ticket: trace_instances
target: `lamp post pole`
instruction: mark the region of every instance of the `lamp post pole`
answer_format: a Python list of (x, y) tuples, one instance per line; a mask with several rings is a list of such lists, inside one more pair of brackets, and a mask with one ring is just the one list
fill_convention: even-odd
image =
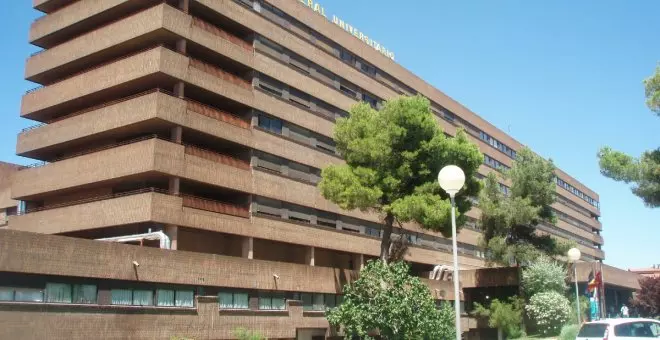
[(581, 313), (580, 309), (579, 292), (578, 288), (577, 269), (577, 262), (576, 262), (572, 264), (574, 268), (575, 288), (576, 300), (577, 320), (577, 324), (580, 325), (581, 323)]
[(454, 165), (450, 165), (442, 168), (438, 175), (438, 181), (442, 189), (448, 193), (450, 197), (451, 205), (452, 240), (453, 250), (453, 266), (454, 296), (456, 340), (461, 340), (461, 324), (460, 320), (461, 316), (460, 309), (459, 269), (458, 260), (457, 237), (455, 209), (455, 195), (463, 186), (465, 182), (465, 176), (462, 169)]
[(454, 271), (453, 276), (454, 286), (455, 312), (456, 318), (455, 322), (456, 332), (456, 339), (461, 340), (460, 302), (459, 279), (458, 253), (457, 248), (457, 243), (455, 210), (455, 206), (454, 195), (450, 195), (451, 203), (452, 234), (453, 256), (453, 261)]
[(581, 314), (580, 309), (579, 292), (578, 288), (577, 267), (577, 263), (581, 257), (581, 251), (577, 248), (572, 248), (568, 250), (567, 255), (568, 259), (573, 265), (574, 272), (575, 288), (576, 301), (577, 321), (578, 325), (581, 324)]

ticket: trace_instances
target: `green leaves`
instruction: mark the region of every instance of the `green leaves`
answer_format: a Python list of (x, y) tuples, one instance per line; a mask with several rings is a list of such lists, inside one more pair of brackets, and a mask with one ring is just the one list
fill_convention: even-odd
[[(363, 103), (353, 107), (348, 118), (338, 119), (334, 134), (338, 150), (345, 160), (346, 165), (328, 167), (322, 171), (322, 180), (319, 186), (324, 197), (345, 209), (375, 210), (391, 217), (390, 221), (418, 223), (422, 228), (443, 232), (446, 236), (450, 233), (449, 198), (436, 183), (438, 171), (446, 165), (454, 164), (462, 168), (466, 175), (466, 184), (456, 200), (459, 216), (471, 208), (471, 203), (466, 198), (478, 195), (480, 184), (474, 177), (484, 158), (476, 145), (471, 142), (462, 130), (453, 138), (445, 136), (431, 111), (429, 101), (421, 96), (397, 98), (389, 101), (378, 111)], [(382, 250), (388, 249), (389, 236), (384, 236)], [(458, 220), (458, 227), (464, 222), (462, 218)], [(385, 224), (386, 231), (393, 227)]]
[[(660, 207), (660, 148), (653, 150), (646, 151), (641, 157), (635, 158), (619, 151), (615, 151), (608, 147), (604, 147), (598, 153), (600, 169), (603, 175), (618, 181), (622, 181), (626, 183), (633, 183), (632, 192), (643, 200), (646, 206), (653, 208)], [(648, 107), (660, 117), (660, 65), (656, 67), (654, 75), (644, 80), (646, 101)]]
[(647, 106), (653, 111), (660, 116), (660, 66), (656, 66), (655, 74), (644, 80), (646, 101)]
[(497, 299), (493, 300), (487, 308), (479, 303), (475, 303), (475, 308), (474, 315), (488, 318), (489, 326), (493, 328), (501, 329), (510, 338), (516, 338), (521, 335), (521, 331), (520, 327), (522, 319), (522, 308), (523, 302), (516, 297), (511, 297), (508, 303)]
[(543, 255), (529, 266), (523, 270), (522, 277), (523, 288), (527, 296), (532, 296), (537, 293), (541, 292), (554, 291), (560, 293), (564, 293), (566, 289), (566, 272), (563, 266)]
[(372, 334), (377, 333), (385, 339), (449, 339), (454, 337), (454, 318), (451, 306), (447, 305), (437, 309), (435, 302), (426, 285), (418, 278), (409, 275), (409, 266), (403, 262), (388, 264), (379, 260), (368, 262), (366, 266), (360, 273), (360, 278), (351, 284), (344, 287), (344, 295), (342, 304), (329, 310), (326, 316), (331, 325), (342, 326), (346, 340), (355, 335), (365, 339), (373, 339)]
[(660, 206), (660, 148), (652, 151), (646, 151), (638, 160), (632, 157), (619, 151), (615, 151), (608, 147), (601, 149), (598, 155), (601, 172), (604, 176), (627, 183), (635, 183), (632, 190), (634, 194), (643, 199), (644, 203), (650, 207), (656, 207)]
[(512, 167), (504, 176), (511, 181), (510, 196), (505, 196), (500, 190), (497, 177), (492, 173), (486, 178), (484, 187), (480, 195), (479, 206), (482, 212), (480, 222), (484, 232), (481, 244), (489, 251), (489, 262), (505, 265), (528, 263), (543, 254), (552, 255), (558, 254), (563, 248), (559, 247), (556, 240), (546, 235), (538, 235), (535, 228), (541, 221), (554, 222), (555, 217), (550, 206), (555, 199), (554, 166), (550, 160), (545, 160), (528, 149), (523, 147), (517, 154), (517, 158)]
[(382, 192), (379, 187), (375, 186), (377, 180), (376, 176), (376, 172), (372, 169), (361, 167), (351, 167), (347, 165), (332, 165), (322, 170), (322, 179), (319, 185), (319, 189), (324, 197), (339, 205), (343, 209), (349, 210), (358, 209), (365, 210), (369, 208), (375, 208), (379, 206), (379, 200), (382, 196)]

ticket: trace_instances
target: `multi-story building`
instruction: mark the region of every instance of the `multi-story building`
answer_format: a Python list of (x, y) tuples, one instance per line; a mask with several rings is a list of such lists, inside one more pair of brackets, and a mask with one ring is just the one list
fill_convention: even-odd
[[(342, 284), (353, 279), (365, 262), (379, 255), (380, 219), (376, 214), (343, 210), (324, 199), (316, 188), (322, 167), (342, 162), (332, 138), (335, 118), (346, 116), (351, 106), (363, 100), (378, 108), (383, 101), (400, 95), (421, 94), (430, 100), (438, 122), (450, 136), (463, 127), (486, 156), (480, 175), (509, 168), (521, 144), (393, 61), (393, 54), (342, 20), (328, 16), (320, 5), (312, 1), (266, 0), (34, 0), (34, 7), (46, 14), (31, 25), (30, 43), (44, 48), (27, 59), (26, 78), (42, 85), (24, 95), (20, 115), (39, 123), (18, 135), (17, 154), (40, 161), (15, 173), (11, 186), (12, 199), (20, 201), (20, 210), (0, 233), (0, 301), (0, 333), (17, 338), (165, 338), (172, 336), (225, 339), (239, 326), (262, 331), (267, 337), (313, 339), (336, 334), (323, 317), (324, 308), (339, 303)], [(576, 241), (585, 261), (603, 261), (599, 195), (562, 171), (557, 169), (557, 225), (539, 225), (539, 232)], [(409, 225), (403, 235), (412, 243), (406, 258), (417, 276), (431, 270), (438, 264), (451, 264), (451, 240)], [(484, 281), (469, 276), (485, 265), (475, 207), (459, 235), (460, 267), (465, 270), (464, 289), (492, 285), (512, 285), (507, 275)], [(450, 283), (425, 280), (439, 299), (454, 300)], [(467, 320), (465, 330), (475, 326)]]
[(4, 162), (0, 162), (0, 227), (6, 226), (8, 221), (8, 216), (15, 215), (18, 208), (18, 201), (11, 199), (10, 186), (11, 188), (11, 176), (19, 169), (19, 165)]

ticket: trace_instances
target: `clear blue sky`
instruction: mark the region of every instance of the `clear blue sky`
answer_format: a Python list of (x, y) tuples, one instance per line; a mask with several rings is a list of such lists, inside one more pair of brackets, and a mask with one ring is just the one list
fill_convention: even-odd
[[(323, 4), (328, 15), (336, 14), (395, 52), (397, 61), (489, 121), (545, 157), (551, 157), (559, 167), (600, 194), (607, 263), (624, 268), (646, 266), (660, 262), (660, 209), (652, 210), (644, 207), (641, 201), (630, 193), (628, 186), (605, 178), (599, 174), (596, 153), (601, 146), (608, 145), (633, 154), (660, 146), (660, 121), (644, 105), (642, 80), (651, 74), (660, 58), (660, 19), (660, 1), (650, 0), (626, 1), (600, 0), (578, 1), (462, 1), (326, 0)], [(22, 163), (30, 161), (14, 156), (16, 133), (31, 122), (18, 118), (21, 94), (36, 85), (22, 80), (25, 57), (37, 49), (26, 44), (29, 24), (39, 14), (29, 8), (29, 1), (9, 1), (0, 21), (5, 48), (0, 69), (4, 81), (0, 85), (0, 106), (3, 114), (0, 133), (0, 160)]]

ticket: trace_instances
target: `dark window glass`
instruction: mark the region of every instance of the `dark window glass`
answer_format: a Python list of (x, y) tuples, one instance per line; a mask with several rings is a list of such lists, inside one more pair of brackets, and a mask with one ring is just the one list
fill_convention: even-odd
[(278, 134), (282, 134), (282, 121), (276, 118), (268, 117), (263, 115), (259, 115), (258, 120), (258, 126), (262, 128)]
[(580, 330), (578, 334), (578, 337), (599, 337), (601, 338), (605, 336), (605, 334), (608, 325), (606, 324), (594, 323), (596, 324), (584, 324)]
[(614, 334), (617, 336), (639, 338), (656, 338), (659, 334), (655, 333), (658, 327), (655, 323), (651, 322), (634, 322), (630, 323), (626, 323), (614, 326)]
[(352, 64), (355, 63), (355, 59), (353, 55), (347, 51), (343, 49), (342, 48), (340, 55), (342, 60)]

